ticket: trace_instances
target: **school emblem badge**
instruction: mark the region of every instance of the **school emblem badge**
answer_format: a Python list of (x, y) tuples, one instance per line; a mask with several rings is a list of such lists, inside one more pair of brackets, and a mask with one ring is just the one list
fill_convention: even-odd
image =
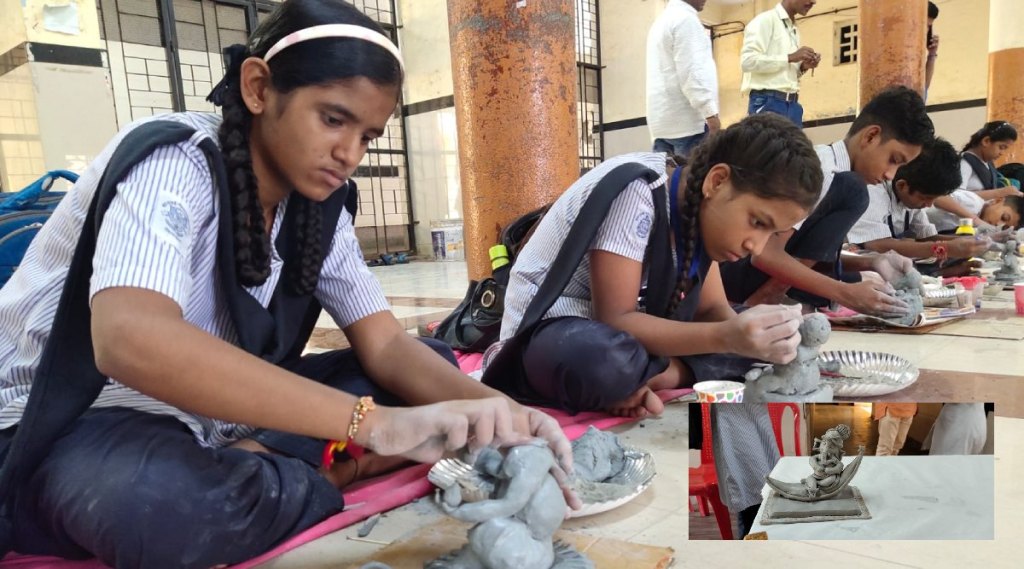
[(181, 204), (175, 201), (168, 200), (161, 203), (161, 211), (166, 229), (178, 239), (183, 239), (188, 235), (190, 221), (187, 212)]
[(642, 212), (637, 215), (635, 225), (636, 235), (642, 239), (646, 239), (650, 233), (652, 225), (652, 216), (646, 212)]

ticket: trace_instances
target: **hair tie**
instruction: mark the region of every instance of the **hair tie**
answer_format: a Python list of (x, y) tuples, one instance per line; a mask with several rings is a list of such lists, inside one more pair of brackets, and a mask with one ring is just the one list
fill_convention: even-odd
[(241, 44), (235, 44), (225, 48), (223, 51), (226, 70), (224, 76), (214, 87), (206, 98), (206, 100), (217, 106), (223, 106), (227, 92), (240, 78), (241, 68), (242, 64), (248, 56), (248, 50), (246, 46)]

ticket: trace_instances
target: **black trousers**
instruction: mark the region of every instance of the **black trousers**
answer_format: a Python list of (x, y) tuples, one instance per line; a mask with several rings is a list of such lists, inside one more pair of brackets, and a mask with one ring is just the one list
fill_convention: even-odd
[[(869, 198), (865, 184), (857, 174), (849, 171), (836, 174), (826, 196), (788, 241), (785, 248), (788, 254), (799, 259), (836, 263), (835, 278), (849, 282), (859, 282), (859, 274), (844, 275), (838, 262), (841, 248), (849, 231), (865, 212), (869, 203)], [(743, 303), (770, 279), (769, 275), (754, 267), (749, 257), (735, 262), (719, 264), (724, 287), (729, 301), (736, 303)], [(788, 295), (797, 300), (819, 307), (829, 305), (828, 300), (794, 288)]]
[[(316, 471), (324, 441), (268, 430), (257, 431), (252, 437), (281, 454), (256, 453), (235, 448), (204, 448), (197, 443), (192, 432), (176, 418), (117, 407), (91, 409), (57, 442), (18, 496), (13, 511), (15, 552), (78, 559), (94, 557), (115, 568), (199, 568), (238, 563), (258, 555), (343, 509), (342, 493)], [(377, 387), (366, 375), (352, 351), (346, 350), (308, 356), (288, 367), (292, 371), (355, 395), (372, 395), (379, 403), (399, 405), (399, 399)], [(0, 432), (0, 459), (6, 455), (16, 426)], [(451, 350), (440, 342), (428, 338), (423, 341), (455, 365)], [(338, 421), (347, 421), (343, 410), (339, 410)]]
[[(521, 400), (575, 412), (602, 410), (626, 398), (668, 367), (668, 358), (651, 355), (634, 336), (597, 321), (575, 317), (545, 319), (536, 328), (521, 354), (524, 376), (508, 395)], [(728, 354), (709, 354), (680, 358), (690, 369), (697, 381), (740, 377), (751, 367), (752, 360)]]

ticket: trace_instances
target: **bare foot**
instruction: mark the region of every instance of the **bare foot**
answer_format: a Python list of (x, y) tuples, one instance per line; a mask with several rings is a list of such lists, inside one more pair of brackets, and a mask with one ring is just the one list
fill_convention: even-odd
[(688, 386), (693, 384), (693, 378), (691, 370), (678, 358), (672, 356), (669, 360), (669, 366), (665, 371), (653, 377), (648, 381), (647, 385), (651, 390), (674, 389), (681, 387)]
[(660, 415), (664, 410), (664, 405), (658, 396), (648, 387), (644, 386), (632, 394), (624, 400), (610, 406), (606, 411), (616, 416), (634, 418), (642, 418)]

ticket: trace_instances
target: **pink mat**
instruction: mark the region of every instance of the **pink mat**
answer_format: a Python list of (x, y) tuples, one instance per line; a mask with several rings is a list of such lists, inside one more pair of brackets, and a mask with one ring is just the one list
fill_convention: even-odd
[[(231, 567), (230, 569), (248, 569), (323, 536), (345, 528), (366, 519), (375, 514), (387, 511), (408, 503), (430, 493), (432, 486), (425, 477), (430, 465), (414, 465), (395, 472), (359, 483), (344, 493), (347, 510), (329, 518), (286, 541), (262, 555)], [(580, 413), (574, 416), (559, 410), (543, 409), (558, 420), (568, 438), (572, 440), (581, 436), (591, 424), (602, 430), (634, 420), (597, 412)], [(83, 561), (71, 561), (50, 557), (10, 554), (0, 562), (0, 569), (109, 569), (97, 560)], [(479, 368), (480, 354), (459, 354), (460, 367), (467, 372)], [(663, 401), (673, 400), (690, 393), (692, 389), (678, 389), (656, 392)]]

